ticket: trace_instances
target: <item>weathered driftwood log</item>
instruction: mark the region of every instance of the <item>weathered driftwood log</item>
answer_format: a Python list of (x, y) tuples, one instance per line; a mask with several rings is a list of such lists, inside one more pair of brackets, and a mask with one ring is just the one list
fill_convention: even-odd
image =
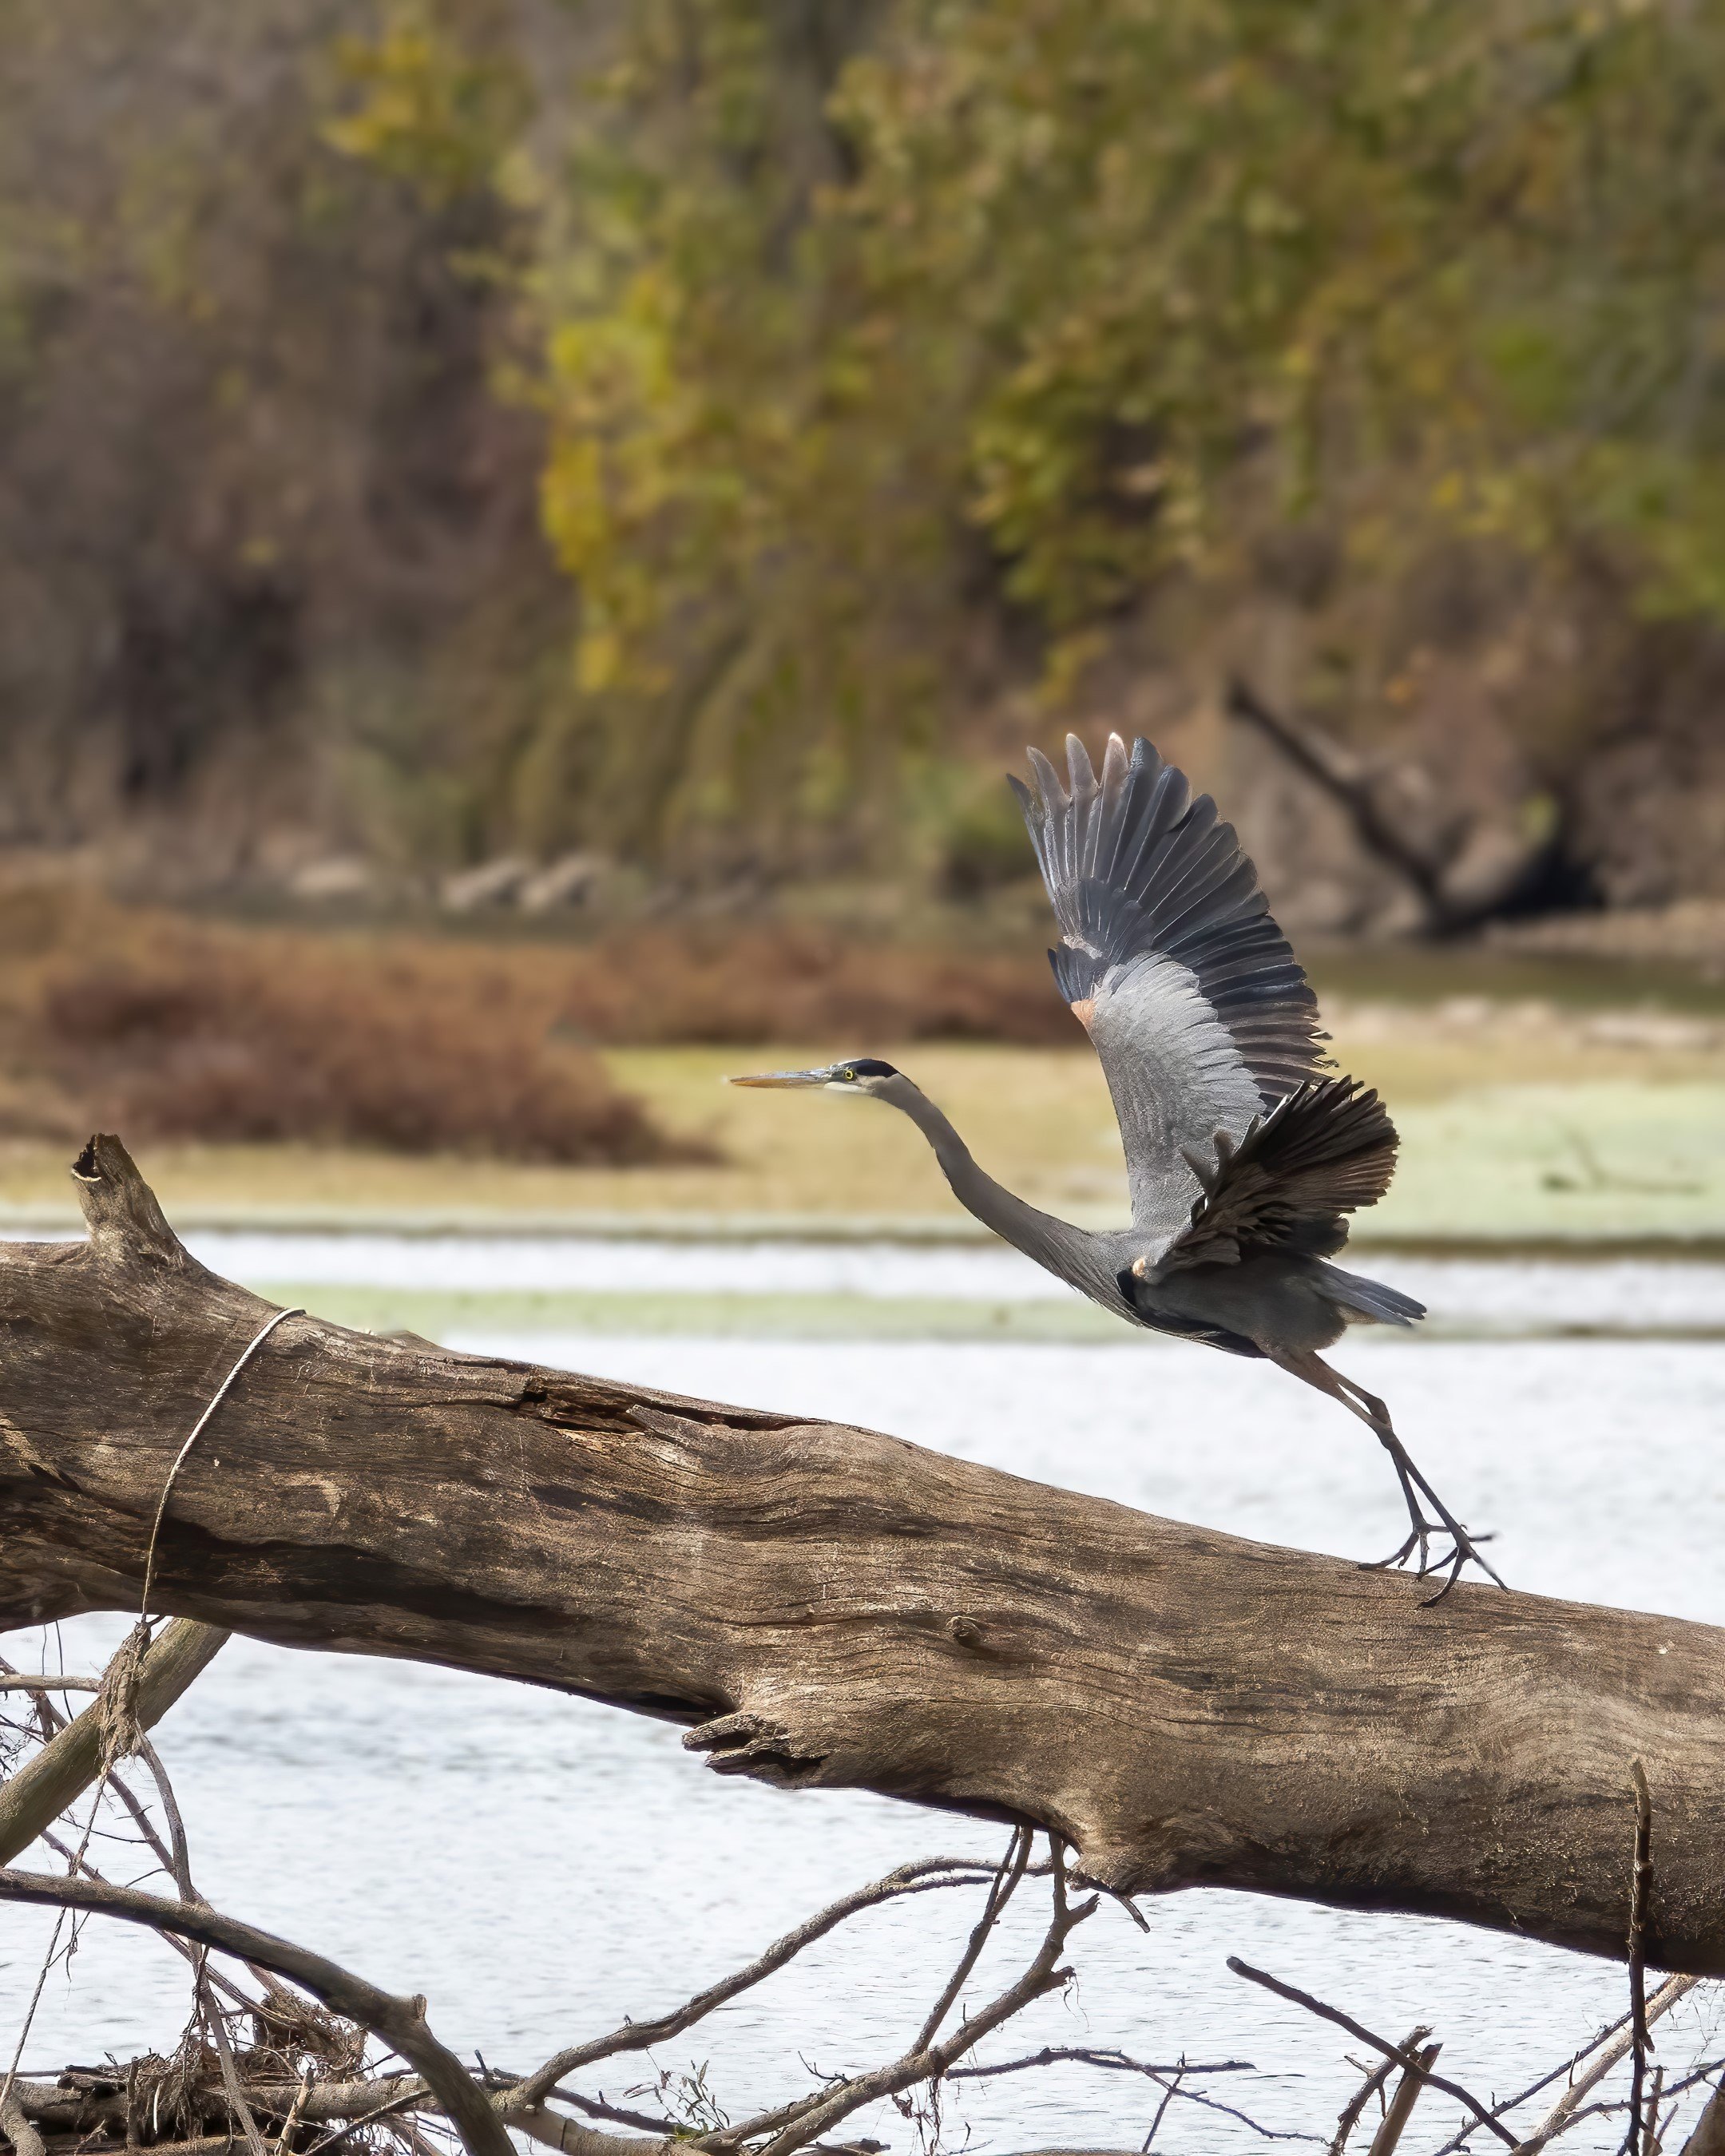
[[(1432, 1609), (1413, 1580), (1159, 1520), (859, 1430), (706, 1403), (291, 1318), (269, 1338), (182, 1468), (162, 1528), (152, 1598), (159, 1609), (290, 1645), (418, 1658), (529, 1681), (681, 1722), (714, 1767), (804, 1790), (848, 1786), (1057, 1830), (1087, 1876), (1122, 1893), (1214, 1883), (1356, 1907), (1444, 1914), (1609, 1955), (1624, 1952), (1635, 1814), (1630, 1763), (1644, 1762), (1654, 1804), (1647, 1960), (1668, 1969), (1725, 1974), (1725, 1630), (1462, 1584)], [(136, 1609), (151, 1519), (178, 1447), (269, 1307), (189, 1258), (117, 1141), (101, 1138), (76, 1163), (90, 1241), (0, 1251), (0, 1628), (97, 1609)]]

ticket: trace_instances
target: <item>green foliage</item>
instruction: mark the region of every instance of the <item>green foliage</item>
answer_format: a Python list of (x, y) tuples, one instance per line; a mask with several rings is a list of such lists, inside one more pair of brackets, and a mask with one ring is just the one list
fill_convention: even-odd
[[(1034, 686), (1049, 719), (1121, 623), (1178, 592), (1189, 641), (1255, 593), (1327, 612), (1301, 698), (1341, 724), (1394, 722), (1423, 661), (1409, 596), (1464, 555), (1474, 584), (1535, 593), (1539, 624), (1725, 619), (1725, 14), (1677, 0), (339, 0), (311, 16), (286, 0), (19, 0), (0, 100), (0, 601), (19, 630), (0, 658), (0, 732), (33, 745), (28, 825), (68, 829), (98, 762), (130, 798), (172, 799), (227, 742), (323, 741), (362, 824), (432, 855), (585, 841), (718, 866), (916, 858), (980, 882), (1009, 870), (1009, 837), (954, 779), (1004, 690)], [(1576, 682), (1508, 724), (1570, 739), (1589, 706)], [(901, 811), (907, 778), (948, 803), (952, 844)]]
[(544, 489), (547, 529), (583, 595), (580, 684), (648, 770), (640, 808), (722, 818), (753, 784), (809, 814), (819, 786), (841, 808), (957, 691), (967, 615), (1026, 618), (1042, 634), (1056, 685), (1063, 652), (1175, 571), (1239, 579), (1265, 535), (1300, 522), (1332, 530), (1354, 579), (1393, 578), (1445, 531), (1491, 539), (1547, 564), (1603, 557), (1645, 609), (1725, 615), (1725, 23), (1716, 12), (1644, 0), (898, 0), (846, 54), (833, 28), (855, 10), (690, 0), (632, 11), (571, 165), (572, 211), (547, 288), (552, 444)]
[(601, 789), (638, 837), (747, 821), (756, 844), (795, 849), (799, 834), (850, 826), (905, 743), (927, 727), (952, 607), (947, 516), (960, 454), (924, 403), (932, 357), (896, 349), (892, 321), (857, 282), (850, 234), (827, 205), (842, 195), (845, 151), (826, 110), (846, 46), (868, 12), (845, 3), (764, 8), (699, 3), (633, 10), (619, 53), (578, 106), (567, 229), (547, 270), (550, 452), (542, 492), (547, 530), (582, 596), (578, 682), (610, 747)]
[(429, 0), (393, 0), (375, 38), (344, 37), (336, 44), (337, 63), (348, 90), (358, 97), (324, 123), (324, 137), (333, 147), (408, 182), (438, 208), (487, 192), (530, 110), (522, 72), (495, 49), (476, 49)]
[[(1718, 600), (1712, 509), (1722, 442), (1716, 311), (1725, 275), (1725, 230), (1715, 212), (1725, 171), (1725, 24), (1707, 10), (1617, 3), (1338, 0), (1291, 9), (1274, 0), (1029, 0), (1014, 7), (928, 4), (844, 86), (863, 172), (845, 208), (912, 277), (925, 306), (943, 295), (968, 318), (986, 363), (968, 412), (970, 507), (1006, 566), (1009, 588), (1058, 627), (1131, 598), (1173, 562), (1226, 560), (1246, 474), (1257, 521), (1334, 506), (1387, 486), (1422, 524), (1435, 512), (1543, 547), (1594, 536), (1646, 548), (1645, 588), (1683, 606)], [(1694, 519), (1693, 546), (1671, 545), (1671, 524)]]

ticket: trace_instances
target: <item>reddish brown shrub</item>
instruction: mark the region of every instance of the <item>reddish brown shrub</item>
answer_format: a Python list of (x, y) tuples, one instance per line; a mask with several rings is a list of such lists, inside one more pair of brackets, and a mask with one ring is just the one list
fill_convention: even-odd
[(745, 1044), (766, 1041), (885, 1043), (934, 1039), (998, 1040), (1031, 1045), (1069, 1045), (1079, 1037), (1039, 955), (849, 940), (833, 932), (790, 928), (635, 931), (572, 954), (562, 1014), (580, 1036), (605, 1042)]
[(131, 963), (105, 957), (53, 968), (40, 999), (37, 1055), (77, 1108), (77, 1120), (149, 1137), (245, 1142), (295, 1139), (366, 1145), (401, 1152), (474, 1151), (516, 1159), (619, 1165), (711, 1155), (663, 1132), (638, 1102), (614, 1088), (593, 1057), (549, 1041), (542, 1002), (457, 965), (441, 978), (433, 969), (381, 964), (369, 951), (297, 939), (290, 965), (278, 938), (246, 942), (190, 938), (190, 947)]
[(589, 944), (477, 943), (458, 938), (213, 927), (167, 913), (125, 911), (84, 891), (0, 891), (0, 1135), (74, 1137), (100, 1123), (141, 1137), (347, 1142), (418, 1152), (457, 1149), (521, 1159), (612, 1164), (712, 1158), (709, 1148), (667, 1136), (581, 1044), (800, 1045), (855, 1050), (932, 1038), (1065, 1045), (1081, 1039), (1038, 953), (860, 940), (827, 928), (706, 924), (619, 930)]

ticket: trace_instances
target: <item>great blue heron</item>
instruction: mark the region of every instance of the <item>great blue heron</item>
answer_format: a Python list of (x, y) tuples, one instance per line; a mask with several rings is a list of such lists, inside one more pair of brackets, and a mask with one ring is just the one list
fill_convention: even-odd
[[(1382, 1402), (1330, 1367), (1319, 1354), (1353, 1323), (1410, 1326), (1425, 1314), (1417, 1301), (1327, 1262), (1347, 1241), (1346, 1215), (1382, 1198), (1394, 1174), (1398, 1136), (1378, 1096), (1345, 1075), (1325, 1075), (1316, 999), (1232, 828), (1147, 741), (1110, 737), (1099, 780), (1081, 742), (1068, 737), (1068, 783), (1033, 748), (1034, 791), (1013, 778), (1061, 936), (1050, 957), (1057, 988), (1090, 1035), (1106, 1074), (1125, 1149), (1132, 1219), (1127, 1229), (1090, 1231), (1034, 1209), (984, 1172), (940, 1108), (889, 1062), (862, 1056), (819, 1069), (737, 1077), (738, 1086), (823, 1088), (880, 1098), (901, 1111), (924, 1132), (958, 1201), (995, 1233), (1102, 1306), (1136, 1324), (1241, 1356), (1263, 1358), (1337, 1400), (1370, 1426), (1394, 1461), (1411, 1526), (1384, 1567), (1415, 1559), (1420, 1577), (1447, 1569), (1439, 1600), (1470, 1559), (1503, 1584), (1407, 1453)], [(1434, 1562), (1430, 1542), (1442, 1532), (1451, 1547)]]

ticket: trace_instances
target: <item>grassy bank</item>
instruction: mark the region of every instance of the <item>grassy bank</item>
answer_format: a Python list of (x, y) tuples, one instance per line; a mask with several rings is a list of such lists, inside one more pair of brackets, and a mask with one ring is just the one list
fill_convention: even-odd
[[(1087, 1050), (852, 1040), (749, 1048), (656, 1048), (605, 1050), (609, 1075), (668, 1131), (712, 1146), (717, 1160), (613, 1168), (399, 1155), (302, 1144), (205, 1147), (162, 1142), (137, 1147), (172, 1217), (460, 1223), (510, 1216), (517, 1221), (829, 1226), (864, 1222), (966, 1229), (919, 1135), (899, 1117), (872, 1104), (832, 1096), (751, 1094), (724, 1086), (726, 1073), (870, 1049), (897, 1060), (945, 1105), (987, 1166), (1040, 1205), (1091, 1221), (1117, 1217), (1123, 1185), (1117, 1138), (1101, 1073)], [(1359, 1224), (1361, 1240), (1725, 1240), (1725, 1029), (1706, 1019), (1460, 999), (1425, 1009), (1363, 1003), (1334, 1010), (1335, 1055), (1389, 1097), (1404, 1135), (1403, 1167), (1389, 1198)], [(14, 1142), (0, 1151), (0, 1207), (13, 1217), (72, 1217), (64, 1143)]]

